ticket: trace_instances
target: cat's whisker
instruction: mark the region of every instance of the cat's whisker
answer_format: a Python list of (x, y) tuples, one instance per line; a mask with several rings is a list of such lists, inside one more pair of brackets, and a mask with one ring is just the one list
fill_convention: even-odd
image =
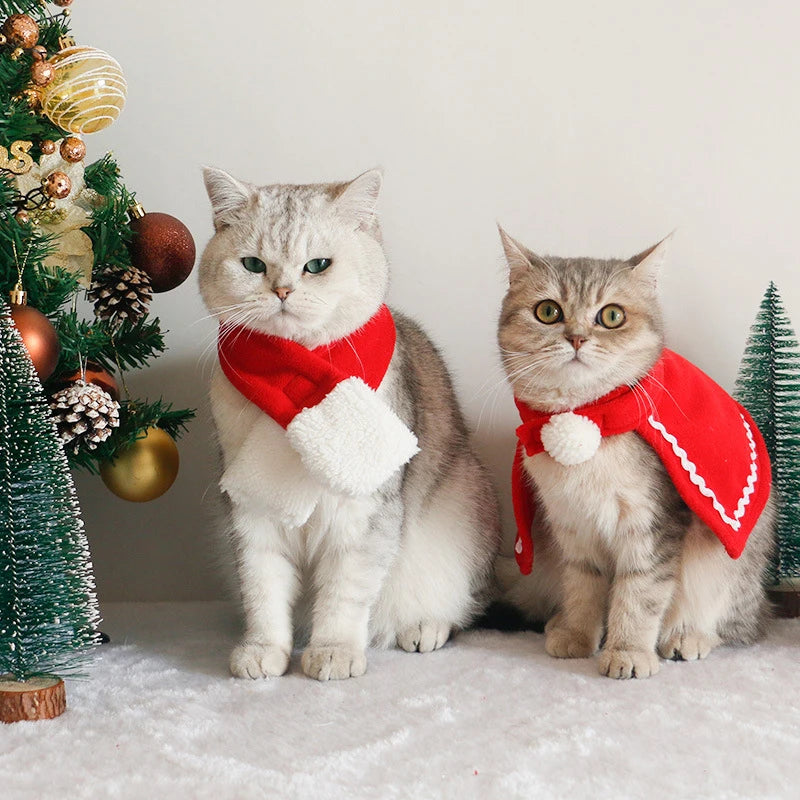
[(224, 307), (219, 307), (212, 310), (208, 315), (202, 316), (190, 323), (189, 328), (205, 321), (218, 318), (222, 315), (239, 309), (243, 307), (244, 303), (239, 303)]
[(673, 395), (667, 388), (664, 384), (651, 375), (647, 377), (660, 388), (672, 399), (676, 406), (676, 407), (680, 409), (682, 414), (686, 417), (687, 416), (676, 400)]
[[(503, 371), (500, 367), (494, 367), (495, 374), (486, 379), (482, 387), (475, 393), (475, 397), (485, 394), (483, 402), (479, 410), (476, 425), (480, 428), (486, 411), (488, 405), (489, 407), (489, 420), (494, 421), (496, 417), (496, 408), (503, 389), (508, 390), (508, 384)], [(488, 385), (491, 380), (493, 385)]]

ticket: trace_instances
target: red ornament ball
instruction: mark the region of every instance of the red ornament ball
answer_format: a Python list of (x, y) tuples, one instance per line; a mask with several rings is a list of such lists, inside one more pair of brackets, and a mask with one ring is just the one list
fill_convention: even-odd
[(28, 351), (39, 378), (43, 383), (53, 372), (57, 364), (60, 352), (60, 344), (57, 333), (49, 319), (37, 309), (27, 305), (19, 305), (11, 304), (11, 316), (21, 336), (23, 343)]
[(153, 212), (134, 217), (129, 224), (135, 235), (129, 245), (129, 249), (133, 265), (145, 272), (150, 278), (153, 291), (158, 293), (168, 291), (180, 285), (190, 274), (194, 265), (196, 250), (193, 238), (187, 227), (175, 217), (164, 213)]

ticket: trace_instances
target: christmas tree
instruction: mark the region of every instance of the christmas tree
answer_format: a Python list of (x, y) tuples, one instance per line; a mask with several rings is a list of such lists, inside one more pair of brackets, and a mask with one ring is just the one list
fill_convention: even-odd
[[(151, 500), (167, 490), (177, 474), (178, 456), (174, 441), (194, 412), (173, 408), (163, 400), (131, 397), (125, 375), (164, 353), (165, 343), (159, 320), (148, 315), (153, 293), (168, 291), (186, 279), (194, 264), (195, 245), (186, 227), (168, 214), (146, 213), (122, 181), (117, 164), (109, 155), (87, 165), (84, 137), (115, 122), (124, 105), (127, 87), (120, 65), (104, 51), (74, 43), (70, 30), (72, 0), (0, 0), (0, 293), (12, 303), (2, 302), (0, 398), (2, 507), (0, 527), (0, 674), (0, 719), (51, 716), (63, 710), (63, 687), (41, 678), (41, 673), (74, 668), (73, 654), (94, 641), (97, 615), (89, 557), (68, 466), (99, 473), (111, 491), (129, 500)], [(39, 682), (21, 693), (21, 681), (32, 676)]]
[(0, 671), (22, 679), (41, 672), (64, 671), (65, 663), (74, 663), (71, 652), (95, 642), (94, 629), (98, 616), (88, 550), (67, 458), (55, 434), (52, 416), (33, 367), (10, 316), (9, 307), (4, 301), (0, 307), (0, 434), (5, 444), (0, 453), (0, 573), (9, 577), (0, 583), (0, 606), (3, 624), (0, 633)]
[(35, 370), (13, 322), (6, 302), (0, 302), (0, 436), (4, 445), (0, 449), (0, 629), (0, 718), (22, 698), (23, 694), (2, 692), (3, 684), (58, 671), (63, 674), (79, 666), (81, 651), (96, 642), (98, 613), (88, 548), (66, 456), (56, 433), (54, 422)]
[(785, 588), (800, 589), (800, 353), (796, 336), (784, 311), (777, 288), (771, 281), (763, 297), (757, 317), (752, 327), (742, 360), (735, 390), (737, 398), (751, 413), (763, 435), (772, 461), (773, 480), (778, 506), (776, 533), (777, 547), (773, 564), (773, 580)]
[[(111, 490), (130, 500), (151, 499), (167, 488), (177, 472), (177, 451), (173, 444), (193, 412), (175, 409), (160, 398), (149, 400), (130, 397), (124, 374), (144, 366), (166, 349), (159, 320), (148, 316), (153, 293), (167, 291), (182, 282), (193, 268), (195, 249), (190, 233), (177, 219), (161, 213), (146, 213), (122, 181), (117, 164), (109, 155), (85, 166), (86, 146), (82, 137), (109, 126), (125, 105), (126, 84), (121, 68), (112, 57), (96, 48), (76, 45), (69, 29), (71, 0), (0, 0), (0, 291), (12, 300), (12, 315), (44, 385), (71, 465), (101, 474)], [(145, 489), (141, 474), (126, 488), (124, 478), (136, 448), (147, 448), (151, 437), (158, 439), (163, 469)]]

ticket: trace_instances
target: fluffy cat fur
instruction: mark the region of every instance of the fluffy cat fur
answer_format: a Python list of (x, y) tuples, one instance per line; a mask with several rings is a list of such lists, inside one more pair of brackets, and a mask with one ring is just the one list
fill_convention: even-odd
[[(287, 441), (286, 431), (236, 390), (216, 364), (211, 384), (211, 401), (223, 463), (221, 486), (230, 501), (232, 538), (245, 620), (245, 635), (230, 657), (233, 675), (254, 678), (281, 675), (287, 670), (296, 635), (307, 610), (308, 642), (301, 659), (303, 672), (320, 681), (364, 674), (367, 644), (424, 652), (441, 647), (454, 630), (466, 626), (488, 602), (499, 530), (497, 501), (486, 471), (475, 455), (445, 367), (437, 350), (417, 324), (396, 311), (397, 346), (378, 394), (417, 437), (420, 452), (371, 495), (349, 496), (331, 491), (310, 474)], [(211, 167), (204, 172), (216, 230), (201, 259), (199, 274), (202, 297), (224, 331), (240, 326), (295, 341), (311, 349), (349, 335), (375, 315), (387, 292), (388, 269), (375, 207), (381, 184), (381, 173), (371, 170), (347, 184), (251, 186)], [(333, 264), (321, 274), (304, 273), (303, 265), (314, 258), (331, 258)], [(240, 259), (254, 255), (267, 265), (263, 275), (246, 271)]]
[[(546, 453), (525, 457), (524, 466), (535, 488), (539, 514), (533, 529), (535, 558), (531, 576), (511, 578), (508, 563), (498, 572), (506, 590), (505, 600), (522, 608), (533, 618), (550, 617), (545, 629), (547, 653), (558, 658), (586, 658), (599, 652), (599, 672), (614, 678), (647, 677), (659, 671), (659, 657), (686, 660), (703, 658), (721, 643), (752, 643), (762, 632), (768, 613), (763, 580), (773, 541), (773, 508), (771, 500), (757, 523), (739, 560), (730, 559), (719, 540), (684, 504), (657, 455), (635, 432), (604, 438), (596, 455), (584, 464), (563, 467)], [(636, 384), (658, 360), (664, 346), (662, 317), (657, 294), (658, 277), (667, 249), (668, 239), (628, 260), (540, 257), (500, 231), (509, 269), (509, 288), (502, 305), (498, 336), (503, 363), (515, 395), (537, 411), (566, 412), (598, 399), (619, 386)], [(625, 308), (626, 321), (620, 328), (606, 329), (596, 321), (599, 310), (611, 302)], [(564, 318), (555, 324), (543, 324), (533, 315), (535, 306), (545, 298), (560, 304)]]

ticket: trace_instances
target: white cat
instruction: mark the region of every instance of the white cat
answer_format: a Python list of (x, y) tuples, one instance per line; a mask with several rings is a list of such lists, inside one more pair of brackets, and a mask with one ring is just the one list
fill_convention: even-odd
[(230, 500), (232, 529), (246, 628), (229, 661), (234, 676), (256, 678), (283, 674), (288, 669), (302, 597), (308, 598), (310, 637), (301, 661), (305, 674), (321, 680), (363, 675), (368, 644), (425, 652), (441, 647), (455, 629), (465, 626), (482, 610), (489, 598), (493, 563), (499, 540), (498, 507), (487, 473), (475, 455), (444, 364), (431, 342), (411, 320), (383, 306), (389, 273), (375, 210), (381, 175), (371, 170), (348, 184), (251, 186), (211, 167), (204, 172), (216, 230), (200, 261), (200, 287), (205, 303), (220, 322), (220, 358), (211, 385), (212, 408), (223, 458), (221, 488)]

